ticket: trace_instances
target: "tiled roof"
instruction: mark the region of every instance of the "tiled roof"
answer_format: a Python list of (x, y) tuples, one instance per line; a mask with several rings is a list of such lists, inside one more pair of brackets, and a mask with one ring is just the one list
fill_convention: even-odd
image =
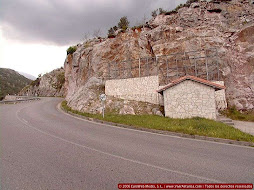
[(165, 90), (182, 82), (186, 80), (190, 80), (206, 85), (211, 87), (215, 89), (215, 90), (219, 90), (227, 88), (226, 87), (222, 85), (217, 84), (213, 82), (203, 79), (193, 76), (186, 76), (182, 77), (178, 79), (173, 81), (167, 85), (162, 88), (156, 91), (159, 93), (161, 93)]

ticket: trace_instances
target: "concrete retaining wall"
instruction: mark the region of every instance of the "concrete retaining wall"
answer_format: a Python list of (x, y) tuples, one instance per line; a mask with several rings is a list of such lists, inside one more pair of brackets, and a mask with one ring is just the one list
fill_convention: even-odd
[(123, 79), (107, 80), (105, 84), (105, 91), (106, 95), (109, 95), (120, 98), (130, 100), (142, 101), (151, 103), (155, 104), (159, 104), (159, 95), (156, 91), (159, 87), (159, 80), (158, 76), (150, 76), (148, 77), (133, 78)]
[[(221, 90), (215, 91), (215, 96), (216, 106), (217, 110), (223, 110), (227, 108), (227, 105), (225, 93), (225, 89)], [(217, 84), (225, 86), (224, 85), (224, 81), (211, 81)]]

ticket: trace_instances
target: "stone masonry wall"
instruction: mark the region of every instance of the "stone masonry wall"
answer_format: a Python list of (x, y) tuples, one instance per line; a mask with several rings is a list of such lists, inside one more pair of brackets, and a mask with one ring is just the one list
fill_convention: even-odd
[(211, 87), (206, 86), (206, 85), (191, 81), (192, 80), (186, 80), (179, 84), (172, 87), (168, 89), (163, 92), (164, 102), (165, 116), (173, 118), (189, 118), (199, 116), (197, 117), (202, 117), (210, 119), (216, 119), (216, 115), (215, 94), (215, 90)]
[[(215, 90), (215, 94), (216, 108), (218, 110), (225, 110), (227, 107), (227, 103), (225, 93), (225, 89), (220, 90), (216, 91)], [(211, 81), (213, 82), (220, 85), (224, 86), (224, 81)]]
[[(158, 101), (159, 105), (164, 106), (164, 98), (162, 94), (158, 93)], [(164, 87), (165, 86), (159, 86), (158, 90), (159, 89), (160, 89)]]
[(155, 104), (159, 104), (159, 95), (156, 91), (159, 87), (159, 80), (158, 76), (148, 76), (150, 77), (131, 78), (127, 79), (123, 79), (107, 80), (105, 84), (105, 91), (106, 95), (108, 95), (123, 99), (140, 101), (147, 102)]

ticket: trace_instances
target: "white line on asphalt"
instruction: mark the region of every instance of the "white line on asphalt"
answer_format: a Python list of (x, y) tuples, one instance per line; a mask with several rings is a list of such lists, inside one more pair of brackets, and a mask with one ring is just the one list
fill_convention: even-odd
[(114, 128), (116, 128), (124, 130), (129, 130), (137, 132), (153, 134), (154, 135), (165, 136), (170, 137), (183, 139), (187, 140), (196, 141), (207, 143), (219, 144), (221, 145), (232, 146), (236, 147), (245, 148), (254, 149), (254, 147), (249, 146), (245, 146), (232, 144), (223, 143), (219, 142), (204, 140), (195, 139), (191, 138), (176, 136), (168, 134), (163, 134), (155, 133), (147, 131), (144, 131), (136, 129), (127, 128), (111, 125), (97, 122), (93, 121), (92, 121), (78, 117), (74, 116), (63, 111), (60, 107), (61, 102), (57, 105), (57, 109), (61, 112), (67, 115), (76, 119), (77, 119), (99, 125), (106, 126)]
[(28, 123), (28, 121), (26, 121), (26, 120), (22, 118), (22, 120), (26, 123)]
[[(48, 133), (30, 125), (27, 123), (23, 122), (23, 121), (18, 115), (16, 111), (16, 118), (22, 122), (22, 123), (28, 127), (33, 129), (43, 134), (51, 137), (62, 141), (73, 145), (79, 147), (87, 149), (93, 151), (109, 156), (127, 161), (138, 164), (154, 168), (178, 174), (182, 175), (199, 179), (209, 181), (216, 183), (222, 183), (224, 182), (220, 181), (217, 180), (204, 177), (191, 174), (183, 172), (170, 169), (150, 164), (135, 160), (130, 159), (120, 156), (109, 153), (99, 150), (83, 145), (70, 141), (52, 134)], [(21, 109), (25, 109), (27, 107), (25, 107)]]

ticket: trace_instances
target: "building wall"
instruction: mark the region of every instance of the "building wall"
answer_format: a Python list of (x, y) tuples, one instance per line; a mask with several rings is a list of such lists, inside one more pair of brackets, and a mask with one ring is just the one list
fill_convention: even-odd
[[(215, 92), (215, 96), (216, 106), (217, 110), (223, 110), (227, 108), (227, 105), (225, 93), (225, 89), (220, 90), (216, 91)], [(224, 85), (224, 81), (211, 81), (217, 84), (225, 86)]]
[(202, 117), (210, 119), (216, 119), (216, 115), (215, 94), (215, 90), (212, 88), (203, 84), (198, 83), (190, 80), (186, 80), (168, 89), (163, 92), (164, 100), (164, 104), (165, 116), (173, 118), (189, 118), (199, 116), (197, 117)]
[(124, 99), (132, 100), (141, 101), (147, 102), (155, 104), (159, 104), (159, 95), (156, 91), (159, 87), (159, 80), (158, 76), (148, 76), (150, 77), (131, 78), (125, 79), (121, 79), (107, 80), (105, 84), (105, 91), (106, 95), (110, 95), (116, 97)]

